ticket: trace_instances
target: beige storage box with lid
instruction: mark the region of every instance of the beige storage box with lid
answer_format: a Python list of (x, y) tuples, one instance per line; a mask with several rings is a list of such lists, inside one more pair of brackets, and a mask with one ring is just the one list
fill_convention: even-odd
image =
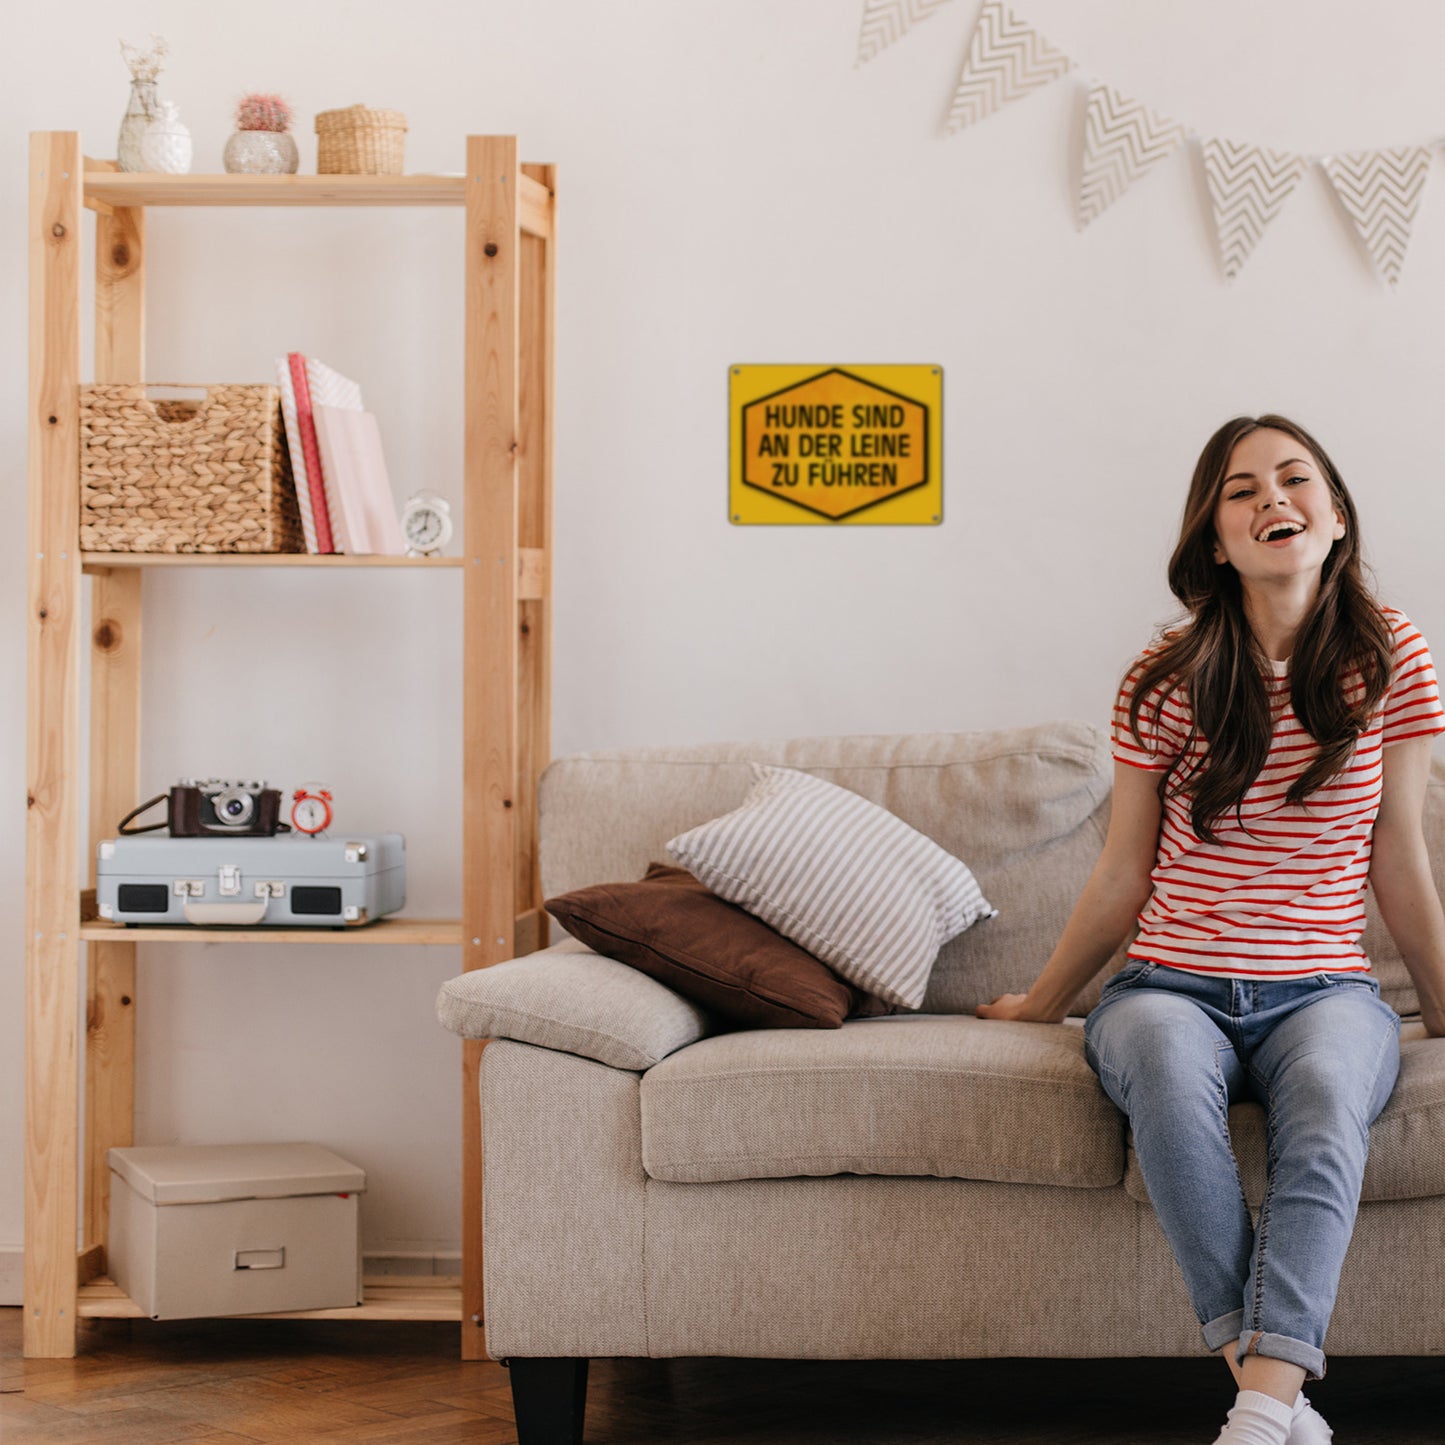
[(110, 1275), (145, 1314), (158, 1320), (357, 1306), (362, 1300), (358, 1195), (365, 1189), (365, 1172), (322, 1146), (306, 1143), (112, 1148), (107, 1154), (112, 1177), (108, 1254)]

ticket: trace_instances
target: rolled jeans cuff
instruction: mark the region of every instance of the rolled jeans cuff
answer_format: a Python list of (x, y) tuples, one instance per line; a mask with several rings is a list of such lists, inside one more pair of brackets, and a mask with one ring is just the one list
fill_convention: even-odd
[(1326, 1362), (1323, 1352), (1311, 1344), (1285, 1335), (1246, 1330), (1239, 1336), (1235, 1362), (1242, 1365), (1249, 1353), (1283, 1360), (1306, 1370), (1307, 1379), (1324, 1379)]
[(1241, 1307), (1202, 1325), (1202, 1335), (1207, 1348), (1212, 1352), (1216, 1352), (1226, 1345), (1238, 1340), (1243, 1329), (1244, 1313)]

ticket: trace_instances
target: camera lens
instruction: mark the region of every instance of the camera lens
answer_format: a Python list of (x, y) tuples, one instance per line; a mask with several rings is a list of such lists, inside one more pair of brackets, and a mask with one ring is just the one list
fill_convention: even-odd
[(214, 805), (217, 818), (229, 825), (242, 826), (250, 820), (253, 809), (253, 801), (251, 795), (231, 788), (219, 794), (216, 799)]

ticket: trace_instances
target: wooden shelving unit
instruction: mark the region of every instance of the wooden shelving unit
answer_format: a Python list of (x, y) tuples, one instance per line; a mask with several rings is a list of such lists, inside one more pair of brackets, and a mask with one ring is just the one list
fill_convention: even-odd
[[(31, 134), (30, 211), (29, 561), (26, 941), (25, 1355), (73, 1356), (78, 1317), (138, 1317), (139, 1311), (104, 1275), (109, 1196), (106, 1150), (133, 1143), (137, 945), (173, 942), (437, 945), (459, 950), (459, 968), (484, 967), (546, 944), (536, 859), (536, 782), (550, 755), (552, 361), (556, 190), (554, 167), (519, 164), (515, 137), (468, 137), (462, 176), (171, 176), (120, 173), (113, 162), (84, 158), (78, 132)], [(149, 206), (458, 206), (464, 208), (464, 539), (458, 558), (83, 554), (79, 548), (82, 212), (95, 213), (95, 382), (144, 380), (145, 218)], [(462, 917), (450, 920), (387, 919), (361, 930), (129, 929), (95, 920), (79, 876), (84, 865), (93, 887), (95, 846), (139, 798), (141, 603), (146, 570), (175, 566), (336, 568), (364, 566), (462, 569), (463, 770)], [(302, 1313), (300, 1318), (459, 1320), (463, 1357), (483, 1358), (478, 1067), (481, 1043), (463, 1044), (462, 1279), (370, 1279), (362, 1307)], [(84, 833), (77, 779), (83, 738), (89, 750), (91, 784)], [(83, 574), (92, 577), (88, 647), (82, 634)], [(81, 718), (80, 666), (89, 657), (89, 719)]]

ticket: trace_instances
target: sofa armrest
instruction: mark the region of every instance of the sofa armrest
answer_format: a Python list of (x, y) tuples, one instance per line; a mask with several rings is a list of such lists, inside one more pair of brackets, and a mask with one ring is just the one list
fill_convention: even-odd
[(671, 989), (627, 965), (592, 952), (572, 939), (519, 959), (469, 971), (443, 984), (436, 1003), (439, 1021), (451, 1031), (467, 1038), (506, 1038), (594, 1059), (617, 1069), (642, 1071), (711, 1031), (706, 1013)]

